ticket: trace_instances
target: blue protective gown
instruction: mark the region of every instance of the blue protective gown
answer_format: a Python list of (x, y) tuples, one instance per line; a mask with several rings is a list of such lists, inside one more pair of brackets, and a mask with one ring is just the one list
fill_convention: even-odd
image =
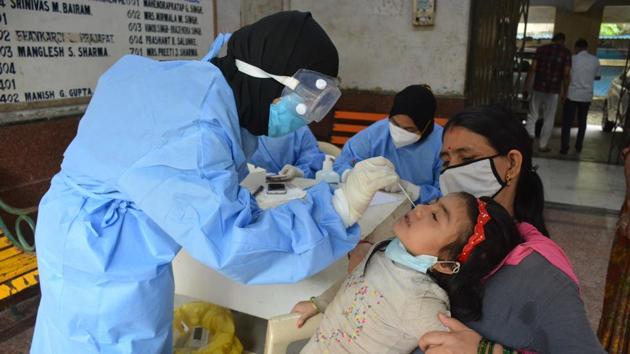
[(196, 259), (232, 279), (250, 284), (295, 282), (323, 269), (354, 247), (359, 237), (358, 225), (347, 229), (331, 204), (332, 194), (327, 184), (319, 184), (308, 191), (307, 197), (270, 210), (260, 211), (249, 192), (238, 185), (247, 172), (241, 132), (233, 93), (219, 69), (206, 61), (158, 61), (137, 56), (124, 56), (101, 77), (86, 113), (80, 123), (78, 133), (66, 151), (60, 172), (53, 178), (50, 188), (40, 203), (36, 241), (42, 295), (31, 351), (44, 354), (133, 353), (171, 353), (174, 284), (171, 262), (182, 246)]
[(421, 187), (421, 192), (417, 203), (427, 203), (441, 196), (439, 185), (439, 179), (442, 163), (439, 155), (442, 144), (441, 140), (443, 128), (436, 123), (431, 134), (423, 141), (397, 149), (392, 140), (388, 127), (389, 119), (384, 119), (371, 125), (358, 133), (346, 142), (339, 157), (335, 161), (334, 168), (340, 175), (359, 161), (378, 156), (382, 156), (388, 159), (393, 163), (400, 178), (417, 185)]
[(305, 178), (314, 178), (317, 171), (321, 170), (325, 156), (323, 152), (320, 151), (315, 137), (310, 130), (308, 126), (304, 126), (292, 133), (287, 135), (275, 138), (264, 136), (258, 137), (258, 149), (249, 160), (250, 163), (263, 168), (268, 172), (277, 174), (287, 163), (301, 169)]

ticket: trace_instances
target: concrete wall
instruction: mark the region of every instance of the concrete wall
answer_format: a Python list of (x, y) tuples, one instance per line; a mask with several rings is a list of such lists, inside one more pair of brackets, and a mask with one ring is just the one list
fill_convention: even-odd
[(241, 4), (239, 1), (229, 0), (215, 0), (217, 9), (217, 29), (219, 33), (233, 32), (241, 27)]
[[(426, 82), (434, 88), (438, 101), (438, 116), (447, 117), (460, 110), (464, 105), (463, 94), (467, 53), (470, 0), (438, 0), (436, 6), (435, 27), (415, 28), (411, 25), (411, 2), (404, 0), (357, 0), (342, 2), (327, 0), (217, 0), (217, 28), (219, 32), (231, 32), (272, 12), (291, 9), (309, 10), (330, 34), (340, 51), (342, 85), (346, 88), (357, 88), (362, 91), (346, 90), (336, 109), (384, 113), (389, 111), (393, 97), (391, 93), (413, 83)], [(63, 152), (76, 133), (79, 116), (0, 126), (0, 198), (17, 207), (35, 206), (49, 186), (50, 179), (59, 169)], [(324, 140), (329, 137), (332, 124), (332, 114), (325, 121), (312, 128)]]
[(340, 76), (343, 88), (376, 91), (397, 91), (410, 84), (419, 83), (428, 83), (437, 95), (463, 95), (466, 72), (470, 0), (436, 0), (435, 26), (419, 27), (412, 26), (412, 2), (403, 0), (366, 0), (346, 1), (320, 0), (291, 0), (290, 9), (305, 11), (311, 11), (314, 17), (330, 35), (340, 54)]
[(555, 22), (554, 33), (563, 32), (566, 37), (565, 46), (572, 50), (575, 42), (578, 38), (582, 38), (586, 39), (589, 45), (588, 52), (595, 54), (599, 40), (600, 25), (601, 25), (603, 13), (603, 7), (599, 6), (593, 6), (589, 11), (580, 13), (557, 9)]
[(604, 9), (602, 23), (630, 23), (630, 6), (606, 6)]
[(556, 8), (552, 6), (530, 6), (528, 13), (528, 23), (554, 23), (556, 14)]
[(463, 96), (466, 70), (470, 0), (441, 0), (436, 3), (435, 25), (428, 27), (412, 27), (412, 5), (410, 1), (400, 0), (357, 0), (353, 1), (313, 0), (243, 0), (239, 1), (217, 0), (218, 32), (230, 32), (272, 13), (283, 10), (310, 11), (332, 38), (340, 52), (340, 75), (342, 88), (376, 92), (395, 92), (412, 83), (429, 83), (437, 95), (448, 96)]
[[(0, 199), (14, 207), (23, 208), (37, 206), (41, 198), (50, 186), (50, 178), (59, 171), (63, 153), (69, 143), (75, 136), (79, 119), (75, 116), (62, 119), (57, 119), (0, 126)], [(10, 232), (14, 234), (15, 217), (0, 209), (0, 216), (5, 222)], [(28, 242), (32, 244), (32, 233), (23, 226)]]
[(250, 24), (265, 16), (281, 11), (289, 9), (290, 0), (240, 0), (241, 12), (241, 24), (244, 25)]

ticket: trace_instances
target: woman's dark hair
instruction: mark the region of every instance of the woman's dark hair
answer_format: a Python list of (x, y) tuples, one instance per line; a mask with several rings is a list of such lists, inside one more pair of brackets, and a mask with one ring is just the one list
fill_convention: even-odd
[(514, 217), (519, 221), (530, 223), (545, 235), (549, 235), (543, 216), (544, 202), (544, 193), (542, 181), (534, 169), (532, 162), (533, 146), (532, 140), (523, 126), (510, 112), (499, 107), (483, 106), (479, 107), (469, 107), (450, 118), (444, 128), (443, 134), (455, 127), (461, 127), (486, 138), (492, 147), (501, 155), (505, 155), (511, 150), (518, 150), (522, 156), (522, 162), (514, 204)]
[[(522, 240), (514, 220), (502, 206), (489, 197), (479, 198), (486, 203), (490, 219), (484, 226), (485, 240), (478, 244), (473, 250), (466, 261), (461, 264), (459, 272), (452, 275), (447, 275), (432, 270), (430, 274), (442, 288), (446, 290), (449, 297), (453, 316), (464, 322), (480, 320), (482, 312), (482, 304), (484, 289), (483, 278), (489, 274)], [(465, 199), (467, 209), (471, 220), (471, 224), (458, 240), (443, 249), (442, 260), (456, 260), (473, 232), (479, 213), (479, 209), (477, 199), (468, 193), (457, 193)]]
[(285, 86), (272, 79), (259, 79), (240, 72), (236, 66), (237, 59), (258, 67), (269, 73), (279, 75), (292, 75), (300, 69), (308, 69), (334, 77), (338, 76), (339, 60), (337, 49), (325, 31), (313, 18), (309, 12), (283, 11), (265, 17), (252, 24), (244, 26), (233, 33), (228, 42), (226, 56), (211, 59), (212, 63), (220, 69), (233, 92), (240, 125), (255, 135), (266, 135), (268, 131), (269, 109), (273, 100), (281, 95)]

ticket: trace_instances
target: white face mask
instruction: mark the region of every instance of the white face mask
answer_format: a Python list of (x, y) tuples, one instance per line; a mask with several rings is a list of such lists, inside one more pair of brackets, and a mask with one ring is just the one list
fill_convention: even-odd
[(421, 136), (416, 133), (412, 133), (395, 125), (391, 122), (389, 122), (389, 130), (394, 144), (397, 148), (401, 148), (412, 144), (420, 140)]
[(501, 179), (494, 165), (493, 158), (500, 155), (493, 156), (484, 158), (454, 166), (448, 167), (442, 171), (439, 179), (441, 192), (444, 195), (455, 192), (466, 192), (471, 194), (478, 198), (483, 196), (494, 197), (505, 187), (505, 183)]

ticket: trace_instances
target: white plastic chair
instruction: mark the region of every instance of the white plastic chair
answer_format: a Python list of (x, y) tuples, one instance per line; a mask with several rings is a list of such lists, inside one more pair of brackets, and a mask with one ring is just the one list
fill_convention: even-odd
[(328, 155), (330, 155), (334, 157), (338, 157), (341, 152), (340, 148), (330, 143), (321, 141), (318, 141), (318, 146), (321, 151)]
[(268, 320), (265, 344), (264, 354), (286, 354), (287, 349), (290, 344), (297, 341), (310, 338), (318, 327), (322, 317), (322, 313), (308, 319), (302, 328), (296, 328), (296, 322), (300, 315), (296, 313), (287, 314), (273, 317)]

